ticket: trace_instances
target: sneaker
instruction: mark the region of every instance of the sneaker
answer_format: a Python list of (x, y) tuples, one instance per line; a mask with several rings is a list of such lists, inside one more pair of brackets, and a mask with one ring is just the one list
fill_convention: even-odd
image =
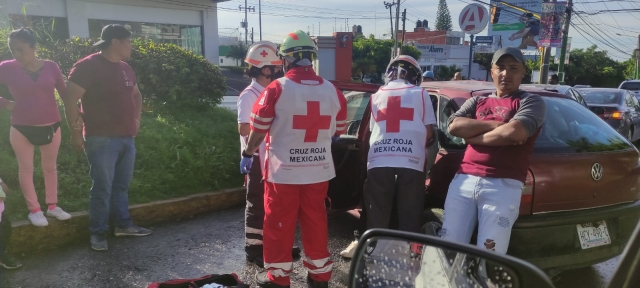
[(153, 231), (149, 229), (140, 227), (133, 225), (130, 226), (126, 228), (115, 227), (114, 231), (114, 235), (118, 237), (123, 236), (145, 236), (150, 235)]
[(246, 255), (246, 260), (252, 263), (261, 268), (264, 268), (264, 263), (263, 256), (262, 254), (254, 256)]
[(39, 211), (35, 213), (30, 213), (28, 216), (28, 218), (32, 224), (33, 225), (39, 227), (43, 227), (48, 226), (48, 222), (42, 211)]
[(6, 254), (4, 256), (0, 258), (0, 266), (4, 267), (6, 269), (17, 269), (23, 266), (22, 265), (17, 259), (16, 259), (10, 255)]
[(96, 251), (104, 251), (108, 250), (108, 243), (105, 235), (103, 234), (95, 234), (90, 237), (91, 248)]
[(355, 240), (352, 242), (351, 242), (347, 248), (340, 252), (340, 255), (345, 258), (351, 259), (354, 255), (359, 241)]
[(328, 288), (328, 282), (318, 281), (312, 279), (310, 275), (311, 274), (307, 274), (307, 278), (308, 286), (312, 288)]
[(290, 287), (289, 285), (285, 286), (282, 286), (271, 282), (271, 281), (268, 277), (268, 272), (266, 271), (262, 271), (264, 272), (258, 272), (255, 276), (255, 280), (257, 285), (261, 287), (266, 288), (286, 288)]
[(57, 207), (52, 210), (48, 210), (46, 213), (46, 215), (50, 217), (54, 217), (59, 220), (63, 220), (61, 221), (67, 220), (71, 218), (71, 215), (68, 213), (64, 211), (59, 207)]

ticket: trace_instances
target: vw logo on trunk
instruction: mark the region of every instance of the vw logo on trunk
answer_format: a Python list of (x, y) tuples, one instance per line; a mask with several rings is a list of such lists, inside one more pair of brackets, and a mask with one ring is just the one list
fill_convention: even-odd
[(591, 169), (591, 175), (593, 180), (597, 181), (601, 179), (603, 175), (603, 167), (598, 163), (594, 163)]

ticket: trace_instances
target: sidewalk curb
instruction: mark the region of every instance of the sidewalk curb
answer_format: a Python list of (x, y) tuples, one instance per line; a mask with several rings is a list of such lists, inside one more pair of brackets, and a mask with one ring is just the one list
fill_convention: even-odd
[[(204, 213), (222, 210), (245, 204), (246, 199), (244, 186), (215, 192), (197, 194), (185, 197), (129, 206), (129, 210), (134, 223), (141, 226), (151, 225), (188, 218)], [(48, 217), (49, 227), (36, 227), (30, 224), (29, 220), (14, 221), (10, 246), (13, 253), (18, 253), (48, 250), (85, 240), (88, 247), (89, 232), (88, 227), (89, 218), (87, 212), (74, 212), (71, 219), (63, 221)]]

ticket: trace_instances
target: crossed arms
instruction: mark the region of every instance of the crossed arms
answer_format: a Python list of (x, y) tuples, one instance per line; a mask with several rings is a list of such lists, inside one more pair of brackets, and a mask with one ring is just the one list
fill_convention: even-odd
[(520, 145), (526, 142), (528, 138), (532, 136), (544, 121), (546, 107), (543, 100), (538, 95), (532, 95), (524, 98), (520, 102), (520, 107), (512, 119), (507, 123), (496, 121), (485, 121), (474, 119), (476, 114), (476, 106), (478, 98), (474, 97), (466, 101), (458, 111), (449, 118), (449, 134), (465, 139), (468, 144), (491, 146), (497, 146)]

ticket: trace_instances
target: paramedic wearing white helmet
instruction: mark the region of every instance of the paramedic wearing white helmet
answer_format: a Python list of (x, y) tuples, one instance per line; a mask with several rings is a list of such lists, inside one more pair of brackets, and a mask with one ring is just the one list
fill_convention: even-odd
[[(277, 54), (277, 45), (267, 41), (262, 41), (256, 43), (249, 48), (245, 61), (248, 65), (244, 75), (252, 79), (251, 84), (240, 93), (237, 104), (238, 120), (238, 126), (242, 151), (246, 148), (247, 138), (250, 131), (251, 113), (253, 106), (266, 86), (274, 80), (283, 76), (282, 67), (282, 62)], [(245, 214), (245, 250), (247, 260), (254, 263), (259, 267), (263, 267), (263, 245), (262, 241), (264, 214), (264, 187), (260, 165), (254, 165), (246, 177), (247, 200)], [(261, 163), (259, 154), (264, 153), (264, 143), (260, 147), (260, 151), (253, 156), (256, 163)], [(299, 254), (299, 248), (294, 248), (293, 255)]]
[(346, 99), (338, 89), (330, 82), (316, 75), (312, 65), (317, 56), (317, 46), (304, 31), (298, 30), (287, 35), (279, 49), (279, 54), (283, 59), (286, 75), (268, 85), (253, 108), (251, 119), (251, 130), (247, 147), (242, 153), (241, 168), (245, 173), (254, 165), (251, 157), (265, 138), (266, 150), (264, 154), (265, 210), (263, 239), (264, 243), (264, 271), (256, 275), (256, 283), (262, 287), (289, 287), (293, 265), (290, 250), (294, 242), (296, 224), (299, 219), (305, 256), (302, 262), (308, 271), (307, 279), (311, 287), (328, 287), (333, 265), (328, 248), (328, 230), (325, 203), (329, 180), (336, 176), (331, 151), (332, 140), (346, 129)]
[(394, 197), (397, 199), (398, 229), (404, 231), (419, 232), (421, 225), (421, 216), (424, 208), (426, 152), (427, 143), (432, 144), (434, 137), (432, 127), (436, 122), (431, 100), (429, 94), (420, 87), (422, 80), (422, 72), (416, 60), (408, 55), (400, 55), (389, 63), (386, 76), (390, 81), (371, 97), (371, 116), (370, 125), (371, 133), (367, 167), (368, 171), (364, 187), (364, 200), (367, 217), (367, 228), (389, 228)]

